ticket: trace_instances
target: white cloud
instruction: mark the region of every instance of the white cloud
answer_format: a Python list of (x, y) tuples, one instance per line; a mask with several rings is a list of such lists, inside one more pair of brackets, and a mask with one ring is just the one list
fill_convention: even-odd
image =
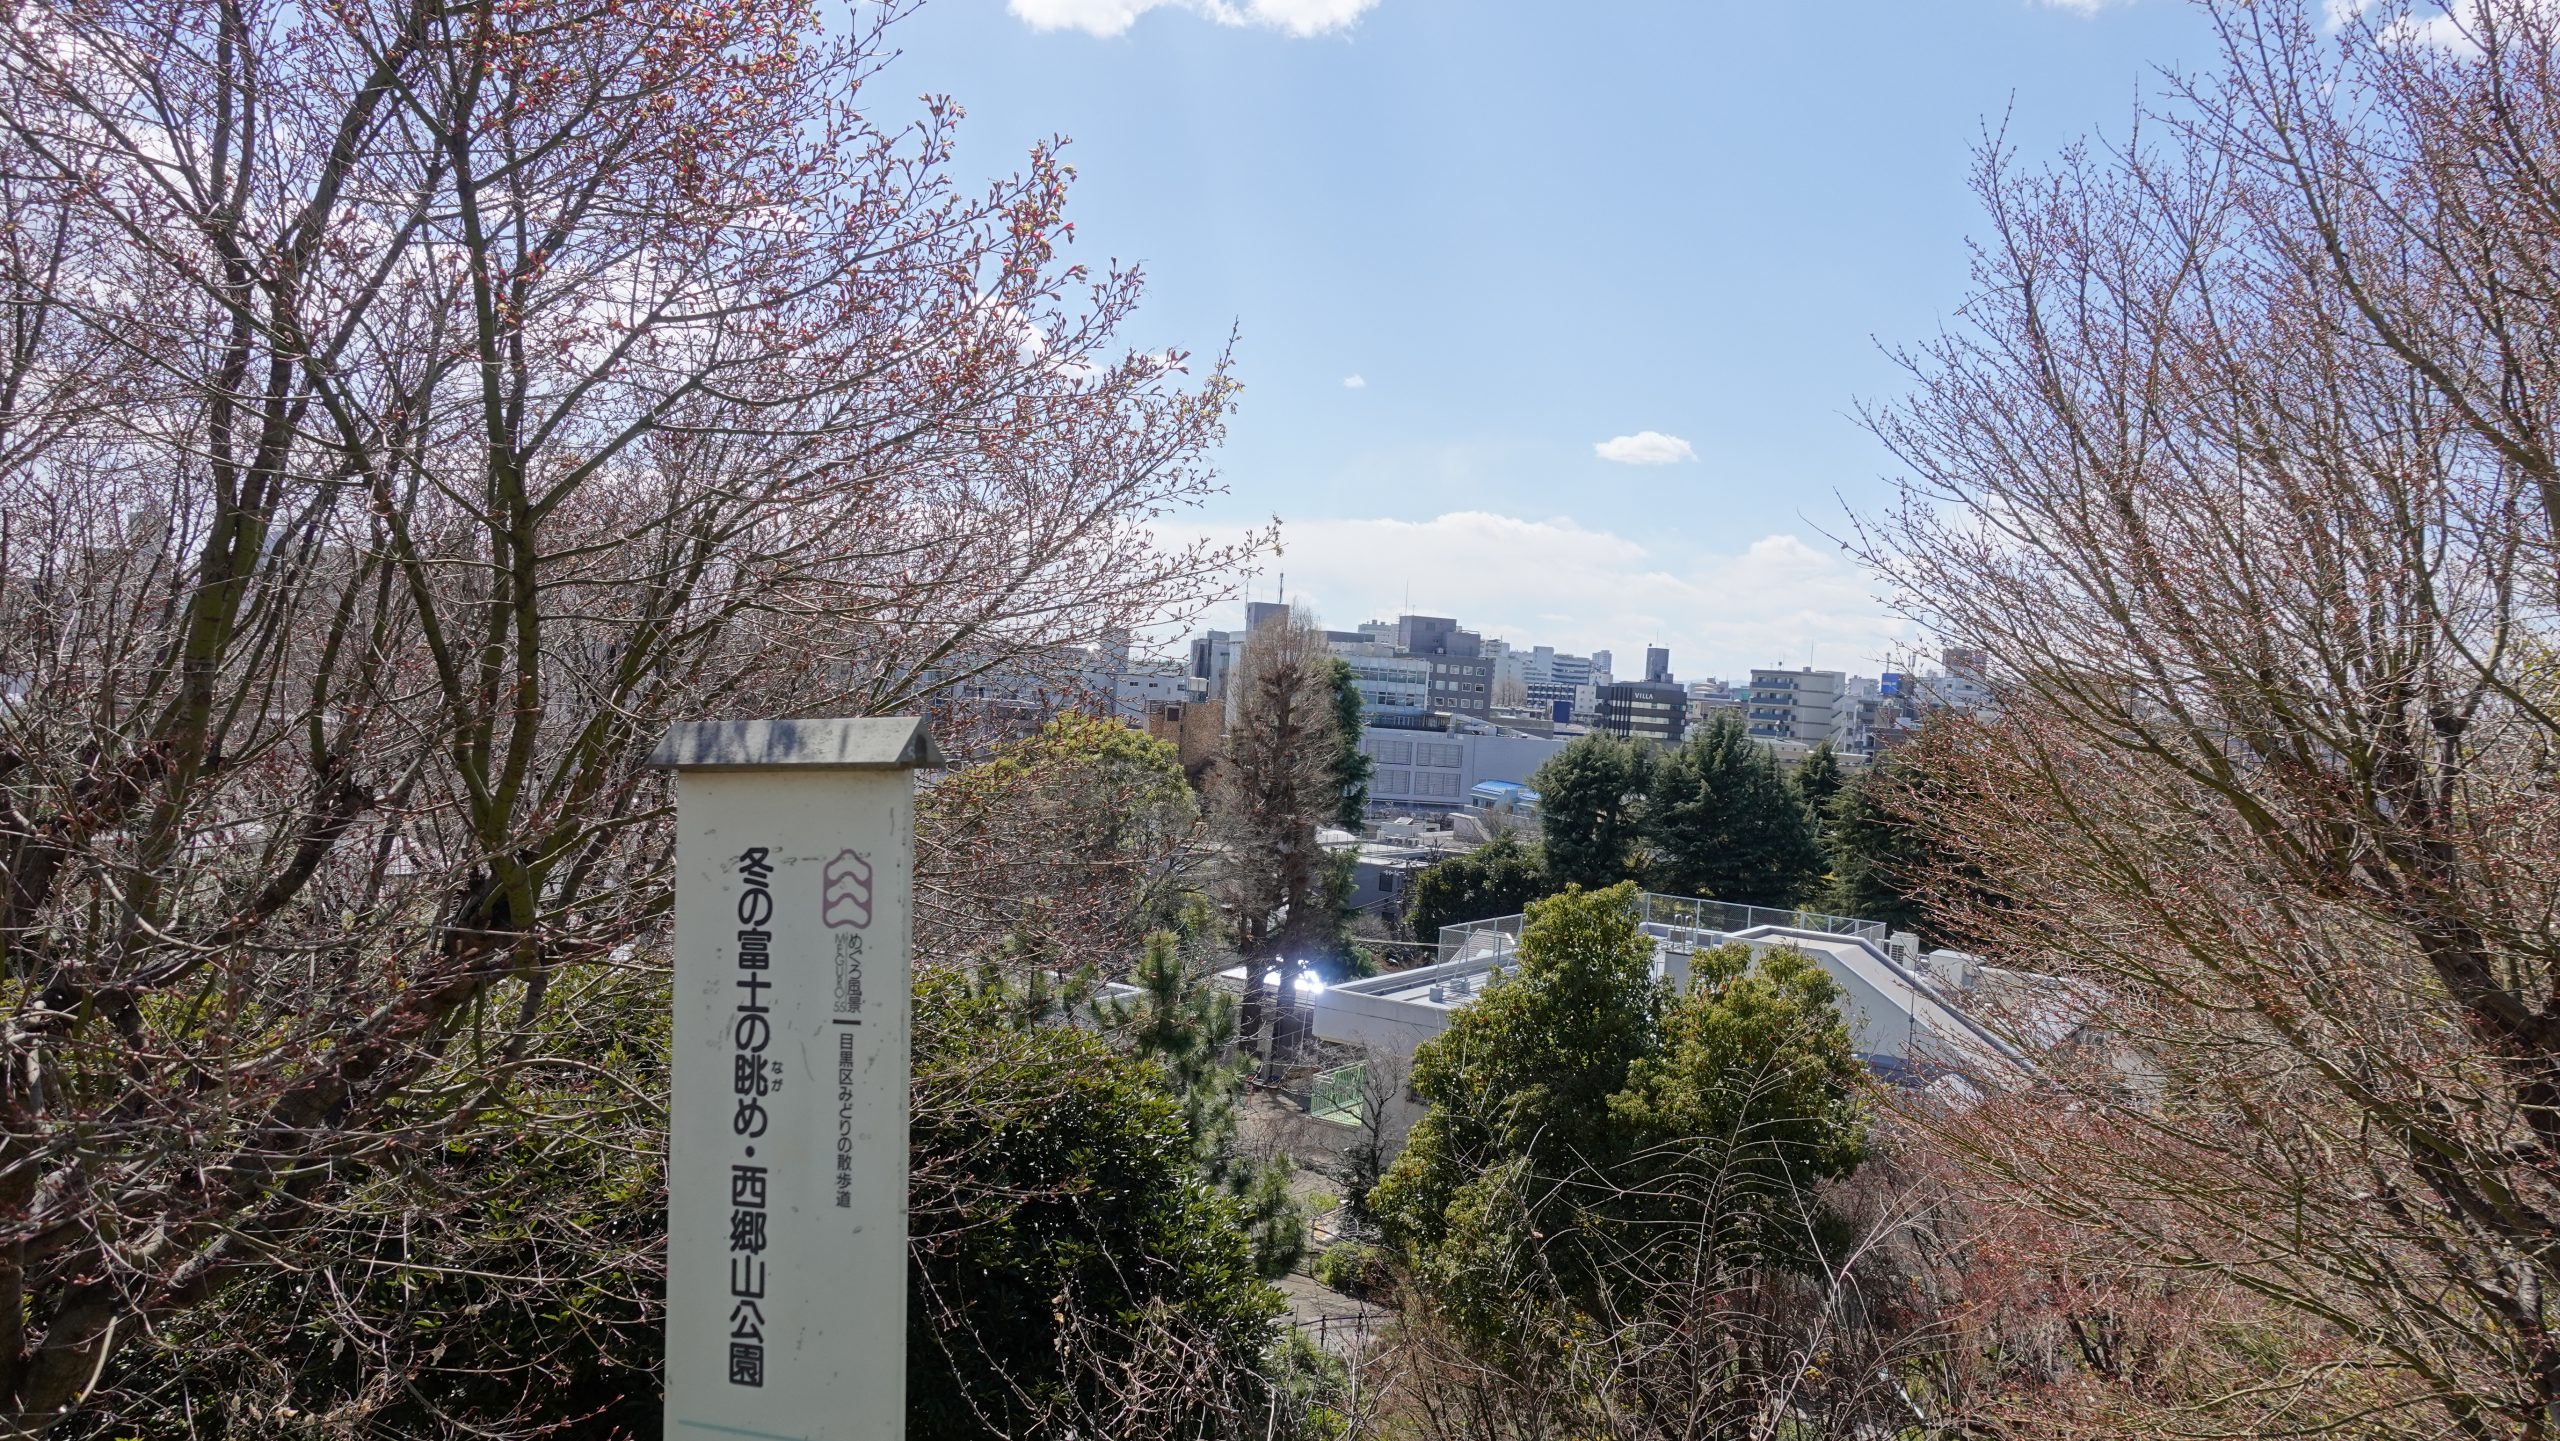
[[(1639, 667), (1646, 644), (1669, 645), (1675, 673), (1685, 679), (1744, 677), (1752, 666), (1803, 665), (1809, 644), (1820, 666), (1875, 674), (1881, 658), (1911, 637), (1911, 629), (1873, 598), (1882, 585), (1834, 549), (1786, 533), (1765, 536), (1733, 552), (1636, 540), (1560, 518), (1545, 521), (1470, 510), (1425, 520), (1329, 519), (1286, 522), (1282, 549), (1254, 582), (1265, 600), (1277, 573), (1285, 573), (1291, 596), (1336, 630), (1398, 614), (1409, 591), (1416, 612), (1456, 617), (1468, 627), (1523, 647), (1543, 643), (1571, 653), (1613, 649), (1622, 673)], [(1240, 625), (1241, 607), (1231, 606), (1207, 624)]]
[(1071, 28), (1106, 37), (1124, 34), (1146, 11), (1167, 7), (1188, 10), (1225, 25), (1276, 29), (1301, 38), (1349, 27), (1379, 0), (1008, 0), (1009, 12), (1038, 30)]
[(1632, 435), (1619, 436), (1594, 445), (1594, 452), (1603, 459), (1622, 464), (1639, 465), (1659, 465), (1697, 459), (1692, 445), (1684, 439), (1647, 429)]
[(1364, 376), (1358, 373), (1354, 373), (1344, 377), (1341, 382), (1343, 387), (1349, 389), (1364, 389), (1368, 384)]
[[(2407, 45), (2430, 46), (2461, 56), (2477, 56), (2483, 27), (2506, 11), (2490, 13), (2482, 0), (2326, 0), (2323, 13), (2329, 29), (2338, 30), (2353, 25), (2369, 28), (2376, 43), (2385, 47)], [(2560, 0), (2526, 0), (2519, 8), (2546, 21), (2560, 18)]]
[(2037, 0), (2047, 8), (2058, 9), (2085, 16), (2093, 16), (2102, 10), (2128, 3), (2132, 0)]

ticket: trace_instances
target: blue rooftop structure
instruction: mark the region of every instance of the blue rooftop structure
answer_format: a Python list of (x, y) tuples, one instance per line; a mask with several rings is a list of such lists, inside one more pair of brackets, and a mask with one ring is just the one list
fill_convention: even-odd
[(1468, 804), (1471, 809), (1526, 816), (1537, 815), (1540, 798), (1536, 790), (1517, 782), (1489, 780), (1476, 783), (1469, 791)]

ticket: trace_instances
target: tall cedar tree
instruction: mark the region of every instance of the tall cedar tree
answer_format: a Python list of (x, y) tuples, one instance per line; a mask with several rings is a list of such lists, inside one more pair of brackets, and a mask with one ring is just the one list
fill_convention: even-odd
[(1768, 751), (1750, 739), (1738, 718), (1720, 714), (1712, 724), (1655, 763), (1644, 826), (1652, 857), (1644, 878), (1655, 892), (1784, 909), (1796, 905), (1820, 877), (1823, 864), (1811, 815)]
[(1339, 791), (1339, 805), (1332, 822), (1340, 828), (1358, 835), (1366, 824), (1370, 782), (1374, 767), (1372, 757), (1360, 749), (1364, 709), (1352, 667), (1338, 656), (1332, 662), (1331, 679), (1338, 750), (1335, 757), (1334, 778)]
[[(1278, 999), (1283, 1033), (1296, 1014), (1297, 980), (1340, 933), (1316, 830), (1336, 817), (1343, 803), (1337, 763), (1343, 740), (1335, 697), (1334, 660), (1313, 620), (1293, 610), (1269, 617), (1252, 631), (1230, 678), (1232, 717), (1213, 789), (1215, 834), (1223, 849), (1223, 897), (1233, 941), (1254, 974), (1274, 959), (1282, 963)], [(1249, 984), (1239, 1024), (1248, 1044), (1254, 1043), (1264, 1019), (1266, 986)]]
[(1643, 833), (1646, 795), (1656, 756), (1645, 744), (1597, 733), (1575, 739), (1540, 767), (1531, 781), (1540, 796), (1542, 847), (1549, 876), (1557, 886), (1577, 884), (1592, 888), (1605, 887), (1627, 878)]

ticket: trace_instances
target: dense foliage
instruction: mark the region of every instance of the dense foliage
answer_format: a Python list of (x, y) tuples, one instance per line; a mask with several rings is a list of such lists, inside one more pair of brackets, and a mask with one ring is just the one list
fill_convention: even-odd
[(1823, 872), (1823, 860), (1806, 803), (1767, 750), (1748, 736), (1739, 720), (1727, 713), (1654, 762), (1643, 823), (1651, 854), (1642, 874), (1648, 889), (1665, 894), (1779, 908), (1796, 906)]
[[(2560, 710), (2551, 705), (2560, 591), (2560, 13), (2547, 0), (2199, 0), (2195, 63), (2164, 75), (2136, 127), (2030, 159), (1992, 140), (1977, 157), (1976, 283), (1946, 330), (1909, 349), (1910, 392), (1870, 418), (1905, 466), (1901, 494), (1871, 517), (1857, 549), (1934, 633), (1987, 657), (2001, 710), (1953, 732), (1925, 819), (1932, 905), (1953, 905), (1993, 962), (2066, 976), (2095, 1043), (2045, 1058), (2037, 1093), (1944, 1118), (1936, 1134), (1969, 1164), (1969, 1184), (2052, 1217), (2053, 1269), (2135, 1267), (2192, 1295), (2250, 1294), (2278, 1325), (2193, 1328), (2228, 1353), (2230, 1382), (2175, 1390), (2123, 1372), (2034, 1422), (2124, 1434), (2550, 1437), (2560, 1410), (2560, 879)], [(1984, 904), (1962, 900), (1965, 869), (1997, 884)]]
[[(1812, 895), (1824, 871), (1824, 856), (1806, 796), (1733, 716), (1725, 715), (1671, 750), (1600, 734), (1577, 738), (1544, 765), (1533, 780), (1540, 794), (1543, 857), (1549, 885), (1599, 887), (1634, 878), (1661, 893), (1780, 908), (1795, 906)], [(1837, 786), (1837, 763), (1824, 750), (1810, 780), (1817, 790)]]
[(67, 1408), (117, 1405), (121, 1353), (220, 1316), (226, 1289), (339, 1243), (343, 1199), (418, 1183), (419, 1235), (471, 1212), (435, 1185), (450, 1156), (514, 1153), (518, 1073), (562, 1066), (545, 1011), (662, 934), (671, 892), (666, 778), (646, 758), (670, 721), (711, 716), (909, 715), (989, 672), (1054, 680), (1109, 638), (1197, 613), (1237, 557), (1162, 541), (1166, 522), (1216, 489), (1206, 465), (1233, 393), (1220, 361), (1115, 340), (1142, 289), (1135, 271), (1073, 262), (1066, 165), (1044, 144), (1007, 177), (955, 172), (959, 106), (877, 83), (907, 6), (621, 4), (105, 0), (12, 8), (0, 40), (0, 677), (0, 1266), (0, 1431), (61, 1425)]
[[(1240, 1203), (1202, 1175), (1183, 1105), (1156, 1064), (1118, 1052), (1089, 1030), (1035, 1020), (1017, 998), (928, 971), (918, 987), (911, 1238), (915, 1260), (909, 1316), (910, 1435), (928, 1441), (1052, 1435), (1210, 1432), (1262, 1400), (1262, 1358), (1274, 1339), (1279, 1298), (1260, 1278)], [(1152, 1372), (1161, 1383), (1135, 1395), (1120, 1385)]]
[(1835, 1006), (1838, 991), (1816, 965), (1781, 950), (1754, 967), (1740, 947), (1696, 957), (1689, 985), (1675, 989), (1650, 976), (1653, 942), (1638, 926), (1631, 883), (1596, 893), (1575, 888), (1531, 905), (1515, 973), (1500, 980), (1418, 1053), (1412, 1086), (1431, 1106), (1368, 1203), (1439, 1312), (1490, 1356), (1514, 1360), (1585, 1323), (1647, 1314), (1663, 1279), (1703, 1265), (1732, 1266), (1799, 1260), (1816, 1252), (1822, 1228), (1818, 1186), (1855, 1166), (1864, 1141), (1863, 1072)]
[(1141, 1056), (1160, 1066), (1164, 1083), (1181, 1105), (1197, 1169), (1204, 1178), (1227, 1191), (1239, 1203), (1259, 1273), (1275, 1278), (1289, 1271), (1306, 1247), (1306, 1218), (1287, 1188), (1292, 1167), (1286, 1156), (1247, 1157), (1239, 1146), (1239, 1099), (1252, 1069), (1252, 1060), (1236, 1051), (1238, 1008), (1234, 997), (1210, 986), (1173, 932), (1151, 933), (1131, 982), (1138, 991), (1132, 998), (1096, 1002), (1093, 1017)]
[(663, 982), (645, 973), (604, 973), (559, 998), (545, 1019), (545, 1053), (565, 1058), (524, 1068), (494, 1102), (505, 1138), (448, 1147), (422, 1170), (332, 1196), (333, 1221), (292, 1257), (281, 1256), (201, 1318), (143, 1340), (120, 1387), (66, 1423), (64, 1433), (98, 1440), (169, 1434), (168, 1417), (207, 1441), (433, 1435), (514, 1426), (568, 1429), (597, 1438), (657, 1435), (663, 1326), (665, 1053), (671, 1012)]
[(1609, 886), (1630, 876), (1642, 835), (1645, 798), (1656, 761), (1656, 751), (1646, 744), (1596, 733), (1575, 739), (1542, 765), (1530, 782), (1539, 794), (1542, 845), (1548, 874), (1558, 885)]
[(1554, 891), (1538, 847), (1523, 843), (1516, 834), (1506, 831), (1474, 851), (1444, 859), (1415, 873), (1408, 886), (1405, 923), (1413, 937), (1434, 941), (1442, 927), (1466, 921), (1521, 914), (1530, 902)]
[(1177, 922), (1197, 883), (1189, 853), (1202, 817), (1174, 746), (1110, 718), (1065, 711), (1031, 735), (1000, 745), (985, 762), (953, 770), (922, 790), (918, 803), (918, 948), (949, 962), (1003, 961), (1014, 975), (1078, 969), (1100, 955), (1126, 955), (1149, 930)]
[(1348, 662), (1336, 656), (1330, 669), (1336, 742), (1333, 770), (1341, 801), (1332, 823), (1357, 835), (1366, 825), (1370, 780), (1374, 769), (1373, 758), (1360, 748), (1363, 725), (1363, 703), (1356, 686), (1356, 677)]

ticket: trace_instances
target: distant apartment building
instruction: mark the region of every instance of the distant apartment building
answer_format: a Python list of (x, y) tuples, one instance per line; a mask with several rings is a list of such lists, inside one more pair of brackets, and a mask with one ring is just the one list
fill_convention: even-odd
[(1479, 633), (1462, 629), (1453, 618), (1415, 615), (1399, 616), (1396, 625), (1396, 645), (1408, 654), (1449, 657), (1482, 658), (1482, 639)]
[(1125, 721), (1138, 722), (1157, 706), (1188, 701), (1192, 697), (1191, 678), (1179, 663), (1131, 663), (1109, 678), (1115, 716)]
[(1481, 659), (1444, 659), (1430, 658), (1430, 709), (1466, 715), (1479, 719), (1489, 719), (1493, 707), (1491, 663)]
[(1809, 749), (1827, 742), (1839, 753), (1861, 755), (1868, 753), (1867, 728), (1862, 722), (1859, 689), (1844, 672), (1807, 669), (1754, 669), (1743, 712), (1749, 735), (1788, 756), (1791, 746)]
[(1931, 672), (1887, 672), (1880, 686), (1872, 732), (1875, 749), (1886, 750), (1911, 738), (1929, 713), (1948, 710), (1973, 713), (1997, 713), (1997, 697), (1987, 677), (1987, 658), (1978, 650), (1950, 648), (1940, 657), (1944, 670)]
[(1982, 651), (1964, 648), (1949, 648), (1941, 654), (1942, 672), (1888, 674), (1884, 695), (1902, 702), (1902, 708), (1915, 714), (1938, 708), (1975, 711), (1993, 708), (1995, 697), (1987, 677), (1987, 658)]
[(1608, 650), (1594, 650), (1588, 660), (1589, 671), (1587, 681), (1594, 685), (1614, 682), (1613, 653)]
[(1405, 656), (1426, 660), (1430, 664), (1428, 708), (1483, 719), (1490, 717), (1494, 697), (1495, 663), (1485, 656), (1481, 634), (1460, 628), (1454, 618), (1408, 615), (1397, 618), (1397, 649)]
[(1363, 731), (1360, 750), (1371, 758), (1370, 801), (1373, 812), (1396, 813), (1451, 811), (1466, 808), (1474, 788), (1487, 781), (1524, 783), (1565, 743), (1550, 737), (1510, 734), (1445, 714), (1371, 716)]
[(1196, 702), (1169, 702), (1151, 706), (1144, 715), (1142, 727), (1150, 736), (1174, 745), (1185, 775), (1196, 785), (1201, 783), (1222, 749), (1224, 734), (1223, 706)]
[(1558, 653), (1551, 647), (1542, 645), (1512, 652), (1518, 657), (1521, 680), (1529, 684), (1561, 684), (1569, 687), (1590, 683), (1593, 662), (1586, 657)]
[(1546, 682), (1531, 682), (1524, 687), (1529, 706), (1546, 712), (1552, 716), (1557, 706), (1565, 707), (1562, 719), (1569, 721), (1579, 715), (1587, 699), (1588, 686)]
[(1672, 680), (1668, 649), (1664, 647), (1650, 647), (1646, 650), (1644, 680), (1648, 683), (1659, 684), (1668, 683)]
[(1189, 675), (1196, 682), (1195, 690), (1206, 699), (1221, 699), (1226, 695), (1228, 677), (1233, 670), (1242, 651), (1246, 635), (1244, 631), (1211, 630), (1195, 638), (1190, 643)]
[(1709, 725), (1720, 715), (1732, 714), (1739, 718), (1744, 710), (1744, 700), (1725, 681), (1712, 679), (1685, 683), (1688, 699), (1690, 724), (1693, 729)]

